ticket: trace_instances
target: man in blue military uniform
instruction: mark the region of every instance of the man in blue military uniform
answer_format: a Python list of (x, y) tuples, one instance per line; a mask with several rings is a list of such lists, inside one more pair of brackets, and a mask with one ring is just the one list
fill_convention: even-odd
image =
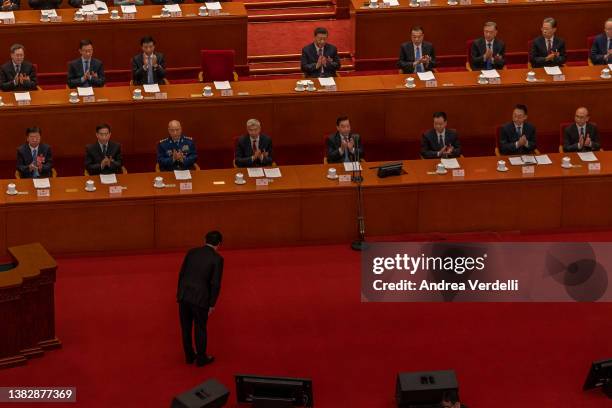
[(169, 137), (160, 140), (157, 151), (157, 161), (161, 171), (186, 170), (193, 167), (197, 159), (197, 153), (195, 144), (191, 138), (182, 134), (182, 128), (180, 122), (176, 120), (171, 120), (168, 125), (168, 129)]

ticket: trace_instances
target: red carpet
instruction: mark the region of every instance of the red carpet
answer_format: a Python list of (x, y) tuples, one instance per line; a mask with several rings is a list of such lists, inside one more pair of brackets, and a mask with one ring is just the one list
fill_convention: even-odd
[[(591, 360), (612, 356), (611, 304), (360, 304), (359, 255), (343, 246), (293, 248), (223, 251), (226, 266), (220, 302), (210, 322), (210, 352), (218, 358), (213, 365), (202, 368), (184, 365), (180, 343), (175, 289), (182, 253), (135, 256), (60, 259), (56, 288), (57, 332), (65, 347), (29, 362), (26, 366), (0, 371), (0, 386), (77, 386), (77, 404), (51, 404), (55, 407), (169, 407), (172, 396), (214, 376), (232, 391), (229, 406), (236, 406), (233, 382), (235, 372), (313, 377), (316, 407), (392, 408), (395, 374), (399, 371), (453, 368), (457, 373), (463, 398), (472, 408), (535, 407), (609, 407), (611, 402), (598, 392), (584, 393), (580, 390)], [(584, 240), (589, 234), (529, 236), (461, 235), (460, 239)], [(593, 239), (612, 240), (612, 231), (593, 234)]]

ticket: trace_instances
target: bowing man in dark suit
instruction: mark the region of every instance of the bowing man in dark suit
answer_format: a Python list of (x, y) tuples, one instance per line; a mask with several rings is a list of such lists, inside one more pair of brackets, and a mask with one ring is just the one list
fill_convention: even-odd
[(336, 119), (337, 128), (337, 132), (330, 135), (327, 139), (327, 159), (328, 163), (354, 162), (363, 159), (363, 146), (362, 146), (359, 134), (351, 133), (351, 128), (349, 118), (346, 116), (341, 116)]
[(11, 56), (11, 60), (0, 67), (0, 86), (3, 91), (27, 91), (37, 89), (37, 80), (35, 68), (31, 63), (25, 60), (25, 53), (24, 46), (20, 44), (13, 44), (10, 49)]
[(111, 134), (111, 127), (107, 124), (101, 124), (96, 127), (96, 131), (97, 143), (86, 145), (85, 168), (90, 175), (109, 174), (118, 174), (122, 172), (121, 145), (110, 140)]
[(595, 37), (590, 53), (591, 62), (595, 65), (604, 65), (612, 63), (612, 18), (609, 18), (606, 22), (604, 28), (605, 32), (600, 34)]
[(532, 154), (536, 149), (536, 130), (534, 126), (527, 122), (527, 106), (520, 104), (515, 106), (512, 116), (513, 121), (504, 125), (501, 129), (499, 145), (500, 153), (505, 155), (520, 154)]
[(410, 73), (430, 71), (435, 67), (435, 52), (432, 44), (424, 41), (424, 32), (422, 27), (416, 26), (411, 29), (411, 42), (402, 43), (400, 50), (400, 57), (397, 66), (406, 74)]
[(504, 42), (496, 38), (497, 34), (497, 26), (495, 22), (488, 22), (484, 24), (483, 33), (483, 37), (476, 39), (471, 46), (471, 53), (470, 64), (472, 69), (479, 70), (502, 69), (505, 64), (505, 46)]
[(337, 71), (341, 66), (336, 47), (334, 45), (327, 43), (328, 33), (327, 29), (318, 26), (314, 31), (314, 42), (306, 46), (302, 49), (301, 60), (301, 70), (306, 77), (335, 77)]
[(249, 119), (246, 124), (248, 134), (240, 137), (237, 141), (235, 155), (235, 163), (236, 167), (252, 167), (269, 166), (273, 164), (272, 151), (272, 141), (270, 137), (261, 133), (261, 123), (256, 119)]
[(569, 126), (564, 129), (564, 135), (563, 152), (574, 152), (595, 151), (600, 150), (600, 141), (597, 127), (589, 122), (589, 113), (586, 107), (581, 107), (576, 110), (575, 117), (575, 123)]
[[(209, 315), (213, 312), (220, 292), (223, 269), (223, 257), (218, 254), (217, 250), (222, 241), (222, 234), (217, 231), (211, 231), (206, 234), (205, 247), (200, 247), (189, 250), (184, 259), (179, 275), (177, 293), (177, 301), (179, 305), (179, 312), (182, 335), (182, 339), (186, 363), (191, 364), (195, 361), (199, 367), (213, 362), (215, 358), (206, 354), (207, 344), (207, 323)], [(192, 328), (194, 328), (196, 352), (194, 354)]]
[(461, 148), (457, 133), (454, 129), (447, 129), (447, 116), (445, 112), (435, 112), (433, 115), (433, 128), (423, 134), (421, 142), (421, 156), (426, 159), (441, 158), (448, 158), (459, 157), (461, 154)]
[(104, 86), (105, 80), (103, 64), (100, 60), (93, 58), (93, 43), (89, 40), (85, 39), (80, 41), (80, 46), (79, 50), (81, 57), (70, 62), (68, 68), (68, 76), (67, 83), (70, 88), (83, 87), (100, 87)]
[(533, 40), (530, 52), (530, 62), (533, 68), (538, 68), (548, 66), (561, 66), (565, 64), (566, 60), (566, 52), (564, 40), (556, 36), (557, 24), (555, 19), (548, 17), (543, 20), (541, 31), (542, 31), (542, 35)]
[(41, 129), (37, 127), (31, 127), (26, 130), (26, 142), (17, 149), (17, 164), (16, 166), (21, 178), (46, 178), (51, 176), (53, 162), (51, 149), (49, 145), (40, 143), (41, 139)]
[(166, 74), (166, 62), (162, 53), (155, 52), (155, 40), (150, 36), (146, 36), (141, 39), (142, 54), (141, 52), (132, 58), (132, 76), (134, 85), (151, 84), (163, 84)]

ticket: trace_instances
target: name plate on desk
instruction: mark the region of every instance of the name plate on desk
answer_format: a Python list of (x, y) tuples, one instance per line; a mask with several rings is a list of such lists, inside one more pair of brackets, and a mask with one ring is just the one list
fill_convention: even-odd
[(437, 87), (437, 80), (428, 80), (425, 82), (425, 86), (428, 87)]
[(37, 189), (37, 197), (39, 198), (50, 197), (50, 189)]
[(4, 24), (15, 24), (15, 19), (13, 18), (6, 18), (1, 20), (1, 22)]
[(181, 182), (179, 185), (179, 187), (181, 191), (186, 190), (192, 190), (192, 183), (190, 182)]
[(168, 98), (167, 93), (168, 92), (158, 92), (154, 94), (154, 99), (161, 100), (159, 99), (164, 100)]
[(565, 81), (565, 75), (563, 74), (559, 74), (561, 75), (553, 75), (553, 81)]
[(452, 176), (455, 177), (465, 177), (465, 170), (463, 169), (456, 169), (452, 171)]
[(88, 21), (97, 21), (99, 16), (93, 13), (86, 13), (85, 15), (85, 19)]
[(233, 96), (233, 90), (231, 89), (225, 89), (221, 90), (221, 96)]
[(349, 174), (342, 174), (341, 176), (340, 174), (338, 179), (340, 183), (350, 183), (351, 181), (351, 175)]
[(527, 165), (529, 166), (522, 166), (522, 174), (525, 175), (534, 175), (535, 173), (535, 166), (531, 165)]
[(597, 163), (589, 163), (588, 166), (588, 171), (591, 172), (597, 172), (601, 171), (601, 165), (598, 161)]
[(269, 179), (267, 178), (257, 178), (256, 181), (256, 186), (268, 186), (269, 184)]
[(109, 186), (109, 194), (117, 195), (118, 194), (122, 194), (123, 188), (122, 186)]
[(462, 5), (471, 5), (471, 0), (460, 0), (459, 4)]
[(86, 103), (91, 103), (96, 101), (96, 99), (94, 95), (90, 96), (84, 96), (83, 98), (83, 102)]
[(508, 2), (508, 0), (496, 0), (496, 3), (501, 4), (507, 4)]
[(488, 81), (489, 84), (501, 84), (501, 78), (499, 77), (495, 78), (489, 78)]

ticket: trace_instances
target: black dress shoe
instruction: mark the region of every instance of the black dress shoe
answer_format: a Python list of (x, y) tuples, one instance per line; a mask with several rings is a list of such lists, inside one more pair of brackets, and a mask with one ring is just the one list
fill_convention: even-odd
[(197, 359), (196, 364), (199, 367), (201, 367), (208, 364), (211, 364), (216, 359), (212, 356), (207, 356), (203, 359)]

